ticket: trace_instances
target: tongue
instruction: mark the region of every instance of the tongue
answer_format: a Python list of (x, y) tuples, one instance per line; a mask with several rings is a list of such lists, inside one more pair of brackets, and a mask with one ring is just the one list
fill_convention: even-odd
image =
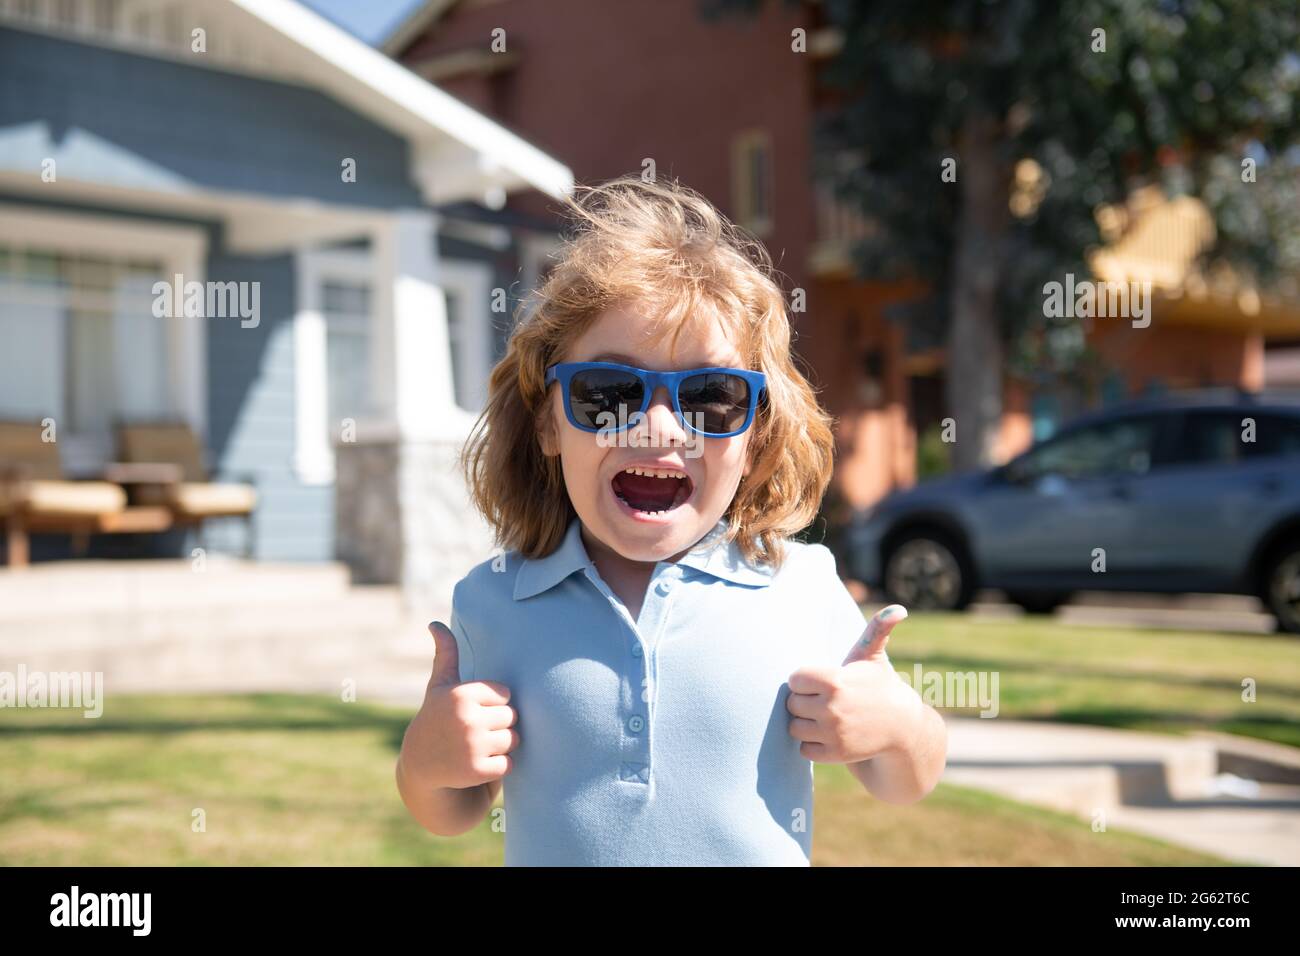
[(649, 512), (666, 510), (671, 507), (683, 479), (653, 477), (621, 473), (613, 479), (614, 490), (619, 494), (635, 509)]

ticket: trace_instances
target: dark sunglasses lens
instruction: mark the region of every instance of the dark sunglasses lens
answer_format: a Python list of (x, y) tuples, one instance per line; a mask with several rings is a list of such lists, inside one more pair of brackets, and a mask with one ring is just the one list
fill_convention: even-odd
[(569, 403), (574, 417), (580, 425), (594, 429), (618, 428), (627, 423), (633, 413), (641, 410), (645, 388), (640, 380), (632, 373), (609, 369), (589, 369), (575, 374), (570, 382)]
[(707, 373), (684, 378), (679, 387), (679, 402), (688, 424), (707, 434), (725, 434), (734, 432), (743, 426), (747, 417), (750, 401), (750, 390), (748, 382), (739, 376), (725, 373)]

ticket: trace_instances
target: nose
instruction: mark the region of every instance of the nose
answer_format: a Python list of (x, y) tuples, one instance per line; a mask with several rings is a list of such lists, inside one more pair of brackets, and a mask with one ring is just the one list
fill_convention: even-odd
[(637, 430), (639, 438), (644, 438), (647, 431), (650, 437), (657, 439), (656, 444), (665, 445), (688, 444), (690, 438), (674, 413), (672, 398), (666, 387), (660, 386), (651, 397), (651, 402), (644, 415), (644, 419)]

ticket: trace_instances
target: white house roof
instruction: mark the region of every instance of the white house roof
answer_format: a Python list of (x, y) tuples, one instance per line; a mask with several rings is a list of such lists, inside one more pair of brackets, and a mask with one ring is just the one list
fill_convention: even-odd
[(432, 203), (472, 197), (492, 199), (491, 192), (531, 188), (557, 199), (573, 190), (573, 171), (537, 147), (413, 73), (295, 0), (221, 0), (255, 23), (273, 32), (296, 49), (299, 69), (342, 101), (410, 139), (416, 146), (416, 177)]
[[(139, 3), (103, 3), (88, 20), (86, 2), (68, 3), (57, 0), (0, 0), (0, 24), (72, 36), (77, 41), (118, 47), (206, 67), (246, 72), (317, 88), (409, 141), (411, 173), (426, 201), (434, 205), (468, 199), (499, 205), (508, 191), (535, 189), (557, 200), (574, 189), (573, 173), (553, 157), (404, 67), (295, 0), (143, 0)], [(209, 45), (199, 57), (190, 48), (192, 26), (203, 25)]]

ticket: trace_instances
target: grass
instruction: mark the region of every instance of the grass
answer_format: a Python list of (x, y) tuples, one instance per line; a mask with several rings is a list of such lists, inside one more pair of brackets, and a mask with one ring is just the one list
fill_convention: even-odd
[[(395, 789), (393, 765), (409, 713), (315, 696), (274, 695), (118, 696), (100, 719), (60, 710), (5, 710), (0, 717), (0, 863), (16, 865), (500, 865), (504, 837), (485, 822), (469, 834), (451, 839), (431, 836), (410, 819)], [(903, 808), (874, 801), (841, 765), (817, 765), (813, 863), (821, 865), (883, 865), (951, 864), (1214, 865), (1224, 861), (1119, 830), (1094, 834), (1086, 821), (945, 784), (920, 803)], [(202, 811), (203, 831), (195, 831), (196, 811)]]
[[(923, 671), (997, 672), (999, 680), (998, 717), (1070, 722), (1170, 733), (1212, 729), (1300, 747), (1300, 641), (1292, 637), (1163, 631), (1064, 625), (1045, 618), (990, 620), (955, 614), (915, 614), (893, 632), (888, 652), (897, 669), (912, 677), (914, 664), (920, 663)], [(1255, 702), (1243, 701), (1243, 680), (1254, 681)], [(945, 713), (975, 715), (979, 708), (944, 708)]]

